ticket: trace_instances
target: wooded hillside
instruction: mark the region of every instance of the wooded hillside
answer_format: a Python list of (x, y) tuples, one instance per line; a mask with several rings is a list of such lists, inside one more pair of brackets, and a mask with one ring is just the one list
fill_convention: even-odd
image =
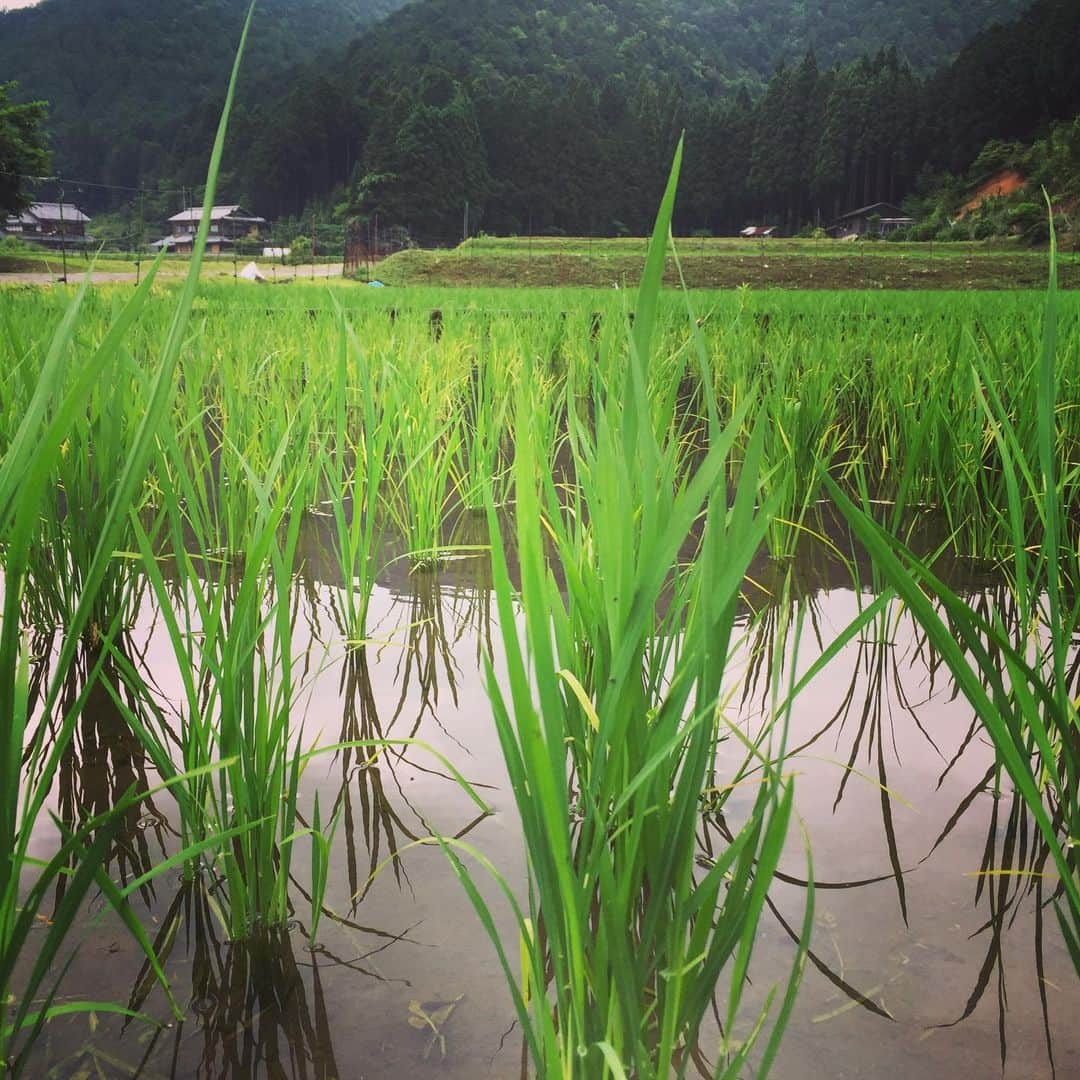
[[(221, 189), (269, 217), (308, 215), (316, 207), (320, 220), (373, 216), (407, 228), (422, 242), (444, 242), (460, 235), (466, 202), (472, 227), (495, 232), (642, 233), (648, 226), (678, 133), (687, 132), (687, 159), (678, 222), (680, 229), (732, 232), (748, 220), (778, 222), (790, 231), (880, 199), (893, 203), (929, 186), (932, 173), (963, 171), (989, 139), (1031, 140), (1080, 111), (1080, 25), (1075, 0), (1042, 0), (1004, 25), (986, 25), (1018, 9), (1020, 0), (903, 0), (888, 7), (866, 0), (807, 5), (786, 0), (608, 0), (604, 2), (509, 0), (266, 0), (262, 0), (231, 130)], [(23, 94), (57, 80), (52, 119), (56, 171), (117, 184), (195, 188), (201, 182), (244, 0), (96, 0), (47, 0), (36, 13), (40, 33), (73, 44), (83, 23), (96, 44), (68, 69), (33, 60), (44, 82), (24, 81)], [(19, 56), (7, 29), (30, 12), (0, 18), (0, 64), (19, 75)], [(401, 8), (361, 35), (352, 31), (394, 7)]]

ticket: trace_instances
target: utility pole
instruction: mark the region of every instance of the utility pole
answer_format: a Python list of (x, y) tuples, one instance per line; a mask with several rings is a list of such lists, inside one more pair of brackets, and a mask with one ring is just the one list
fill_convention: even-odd
[(464, 208), (463, 243), (467, 242), (469, 235), (469, 202), (466, 198)]
[(141, 253), (144, 240), (144, 193), (140, 189), (139, 198), (138, 225), (135, 236), (136, 252), (136, 287), (138, 287), (141, 277)]
[(64, 189), (61, 185), (60, 190), (59, 210), (63, 271), (61, 280), (65, 283), (67, 282), (66, 243), (66, 232), (64, 220)]

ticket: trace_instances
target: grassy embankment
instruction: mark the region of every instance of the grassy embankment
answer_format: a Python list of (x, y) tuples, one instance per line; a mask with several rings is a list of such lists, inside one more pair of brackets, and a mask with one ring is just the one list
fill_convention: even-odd
[[(689, 238), (676, 241), (685, 282), (690, 288), (733, 288), (744, 284), (756, 288), (825, 289), (1019, 289), (1044, 287), (1046, 254), (1009, 244), (966, 243), (937, 244), (846, 243), (829, 240), (781, 240), (755, 241)], [(388, 257), (371, 272), (388, 285), (495, 286), (574, 286), (606, 288), (638, 281), (644, 267), (645, 243), (644, 239), (533, 238), (476, 238), (454, 249), (413, 249)], [(1058, 267), (1062, 288), (1080, 287), (1080, 259), (1068, 254)], [(674, 259), (667, 258), (663, 284), (674, 287), (681, 282)]]

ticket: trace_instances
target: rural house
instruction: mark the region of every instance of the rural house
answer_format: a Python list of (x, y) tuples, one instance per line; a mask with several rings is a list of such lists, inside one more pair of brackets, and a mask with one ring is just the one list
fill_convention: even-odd
[(91, 219), (73, 204), (43, 202), (34, 204), (17, 214), (9, 216), (4, 223), (3, 232), (8, 235), (12, 235), (47, 245), (58, 245), (63, 241), (84, 241), (86, 237), (86, 227)]
[[(213, 206), (211, 210), (207, 249), (210, 254), (220, 254), (225, 248), (233, 246), (236, 240), (257, 236), (267, 225), (266, 219), (246, 213), (239, 205)], [(171, 253), (190, 253), (203, 216), (203, 207), (188, 207), (171, 216), (165, 224), (170, 231), (168, 235), (151, 245), (156, 249), (164, 249)]]
[(901, 208), (887, 202), (878, 202), (849, 212), (837, 218), (827, 231), (832, 237), (879, 235), (883, 236), (898, 229), (909, 227), (915, 223), (913, 218), (906, 215)]

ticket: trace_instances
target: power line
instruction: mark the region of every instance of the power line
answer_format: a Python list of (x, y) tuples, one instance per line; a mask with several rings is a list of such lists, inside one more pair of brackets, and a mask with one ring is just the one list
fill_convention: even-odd
[(187, 189), (183, 187), (169, 188), (158, 188), (136, 187), (75, 179), (59, 176), (46, 176), (14, 173), (17, 178), (39, 184), (52, 183), (80, 187), (91, 187), (100, 189), (130, 192), (141, 194), (150, 194), (169, 195), (183, 192)]

